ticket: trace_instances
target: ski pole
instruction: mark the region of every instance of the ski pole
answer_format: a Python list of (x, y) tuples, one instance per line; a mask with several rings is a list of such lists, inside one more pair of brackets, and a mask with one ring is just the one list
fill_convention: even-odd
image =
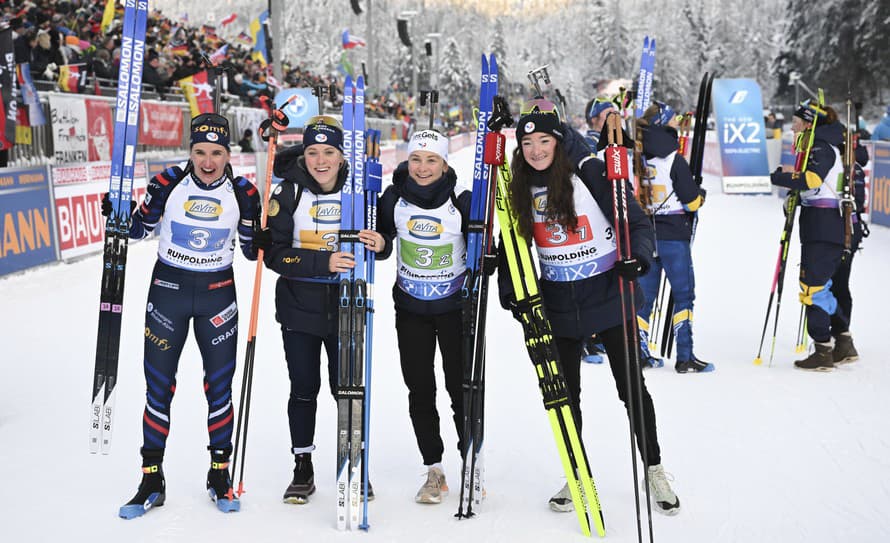
[[(256, 343), (256, 334), (262, 277), (264, 250), (258, 249), (246, 350), (238, 415), (232, 461), (232, 477), (238, 471), (237, 497), (244, 493), (243, 482), (246, 451)], [(275, 153), (277, 147), (278, 131), (270, 120), (262, 122), (259, 128), (260, 135), (264, 140), (268, 139), (266, 172), (260, 226), (265, 229), (267, 222)], [(298, 96), (293, 94), (279, 109), (280, 112)], [(234, 497), (229, 495), (229, 500)]]
[[(636, 457), (636, 434), (637, 424), (643, 422), (642, 381), (639, 356), (639, 335), (636, 316), (633, 312), (635, 297), (635, 282), (619, 276), (619, 292), (622, 308), (622, 326), (624, 334), (624, 350), (627, 403), (630, 431), (630, 440), (638, 535), (638, 541), (643, 542), (639, 494), (639, 481)], [(620, 118), (615, 113), (608, 115), (606, 120), (608, 144), (605, 155), (607, 175), (612, 184), (614, 227), (618, 260), (632, 257), (631, 249), (630, 228), (627, 213), (627, 193), (626, 186), (630, 176), (627, 163), (627, 154), (624, 149)], [(650, 543), (654, 540), (652, 524), (651, 505), (648, 472), (648, 458), (645, 425), (640, 428), (640, 451), (645, 469), (643, 474), (649, 535)], [(633, 370), (633, 381), (631, 376)]]

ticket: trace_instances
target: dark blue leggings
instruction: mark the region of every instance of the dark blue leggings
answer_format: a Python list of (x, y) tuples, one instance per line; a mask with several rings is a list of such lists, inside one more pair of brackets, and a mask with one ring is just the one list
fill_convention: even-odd
[(164, 449), (170, 429), (170, 409), (176, 386), (176, 374), (181, 353), (188, 335), (190, 320), (202, 358), (204, 373), (204, 390), (208, 405), (208, 431), (210, 448), (230, 448), (233, 428), (233, 414), (231, 385), (234, 374), (237, 351), (238, 314), (232, 269), (212, 272), (196, 272), (179, 269), (157, 262), (154, 269), (146, 307), (144, 351), (144, 369), (147, 387), (143, 426), (144, 449)]
[(316, 421), (317, 399), (321, 384), (321, 347), (324, 345), (328, 361), (328, 375), (331, 394), (335, 396), (337, 385), (338, 355), (338, 337), (334, 334), (322, 337), (302, 332), (294, 331), (282, 328), (284, 347), (290, 382), (290, 393), (288, 403), (288, 415), (292, 445), (293, 449), (307, 449), (313, 445)]

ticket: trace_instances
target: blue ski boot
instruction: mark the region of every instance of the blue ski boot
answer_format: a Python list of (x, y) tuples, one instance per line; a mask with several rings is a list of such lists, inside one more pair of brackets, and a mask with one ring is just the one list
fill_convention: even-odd
[(603, 354), (605, 354), (604, 344), (598, 343), (595, 336), (591, 336), (583, 341), (582, 346), (582, 361), (594, 364), (602, 364), (604, 360)]
[(232, 450), (231, 446), (223, 449), (218, 449), (208, 448), (211, 452), (211, 466), (207, 475), (206, 488), (211, 499), (215, 502), (218, 509), (223, 512), (236, 512), (240, 511), (240, 500), (235, 495), (232, 485), (232, 481), (228, 470), (229, 464), (229, 460)]
[(130, 501), (120, 507), (119, 516), (125, 519), (132, 519), (143, 515), (152, 508), (162, 506), (165, 501), (165, 481), (162, 468), (164, 450), (152, 450), (142, 449), (143, 461), (143, 477), (136, 494)]

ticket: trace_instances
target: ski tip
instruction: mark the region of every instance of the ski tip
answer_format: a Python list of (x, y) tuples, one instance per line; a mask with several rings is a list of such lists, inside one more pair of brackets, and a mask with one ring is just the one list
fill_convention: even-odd
[(120, 507), (119, 512), (119, 517), (128, 520), (143, 516), (146, 513), (155, 506), (160, 507), (164, 502), (164, 496), (160, 493), (152, 493), (144, 503), (140, 504), (127, 504)]
[(218, 510), (224, 513), (235, 512), (240, 512), (241, 503), (239, 499), (216, 499), (216, 505)]

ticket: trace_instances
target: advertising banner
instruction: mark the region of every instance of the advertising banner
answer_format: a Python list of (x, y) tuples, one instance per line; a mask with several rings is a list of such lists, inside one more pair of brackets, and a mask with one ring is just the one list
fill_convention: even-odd
[(180, 148), (183, 143), (183, 110), (177, 106), (150, 102), (141, 102), (141, 117), (140, 121), (141, 127), (139, 139), (139, 144)]
[(113, 140), (112, 110), (110, 101), (91, 99), (85, 99), (88, 137), (88, 161), (111, 161), (111, 151)]
[(875, 142), (871, 162), (872, 169), (871, 204), (869, 208), (871, 223), (890, 226), (890, 143)]
[(302, 128), (308, 119), (318, 114), (318, 102), (316, 97), (312, 93), (310, 89), (284, 89), (275, 95), (275, 107), (279, 108), (293, 95), (298, 95), (284, 110), (289, 119), (289, 128)]
[[(105, 219), (101, 214), (101, 200), (104, 193), (108, 191), (111, 168), (111, 162), (101, 162), (76, 164), (65, 166), (52, 167), (52, 176), (61, 258), (67, 260), (101, 250), (104, 239)], [(144, 161), (136, 160), (132, 197), (137, 203), (143, 200), (147, 184), (146, 169)]]
[(54, 155), (55, 161), (61, 163), (84, 163), (88, 161), (89, 156), (87, 111), (85, 101), (82, 97), (51, 94), (49, 98)]
[(712, 99), (716, 117), (716, 125), (721, 157), (724, 193), (771, 193), (763, 114), (762, 99), (759, 85), (752, 79), (716, 79), (713, 84)]
[(57, 260), (53, 231), (49, 176), (45, 166), (18, 169), (4, 169), (0, 175), (0, 276)]

